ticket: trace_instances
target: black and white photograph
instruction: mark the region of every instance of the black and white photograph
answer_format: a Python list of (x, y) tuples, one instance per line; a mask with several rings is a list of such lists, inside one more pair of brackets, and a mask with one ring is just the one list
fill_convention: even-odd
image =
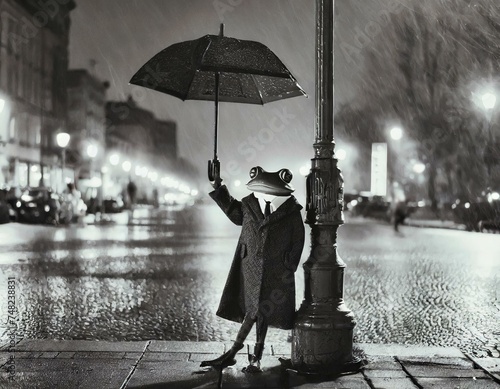
[(500, 389), (500, 2), (491, 0), (0, 0), (0, 389), (227, 389), (232, 388), (431, 389)]

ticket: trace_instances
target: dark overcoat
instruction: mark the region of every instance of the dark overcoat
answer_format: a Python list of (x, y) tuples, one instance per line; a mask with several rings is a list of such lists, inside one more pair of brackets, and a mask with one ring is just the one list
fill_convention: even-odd
[(209, 193), (231, 221), (242, 228), (232, 263), (217, 313), (220, 317), (241, 323), (246, 314), (255, 318), (259, 312), (267, 319), (268, 325), (284, 329), (291, 329), (294, 323), (295, 305), (295, 283), (294, 274), (300, 261), (304, 243), (304, 226), (301, 215), (302, 207), (292, 195), (268, 217), (264, 217), (258, 201), (253, 193), (239, 201), (231, 197), (225, 185)]

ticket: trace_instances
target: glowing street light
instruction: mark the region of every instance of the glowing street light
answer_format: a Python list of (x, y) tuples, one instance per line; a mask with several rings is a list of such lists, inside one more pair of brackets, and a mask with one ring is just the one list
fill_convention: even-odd
[(131, 162), (127, 160), (122, 163), (122, 169), (126, 172), (130, 172), (131, 168)]
[(92, 159), (96, 157), (98, 153), (98, 149), (96, 145), (91, 143), (91, 144), (88, 145), (86, 151), (88, 156)]
[(413, 166), (413, 171), (418, 174), (420, 174), (424, 172), (426, 168), (425, 164), (418, 162), (420, 163), (415, 163)]
[(338, 160), (345, 160), (347, 155), (346, 151), (343, 149), (337, 149), (335, 153)]
[(493, 113), (496, 104), (497, 98), (495, 94), (491, 92), (487, 92), (481, 95), (481, 99), (483, 106), (486, 111), (487, 122), (488, 128), (487, 127), (488, 135), (488, 144), (484, 152), (484, 161), (486, 164), (490, 181), (492, 176), (491, 173), (492, 165), (496, 164), (498, 160), (497, 153), (494, 143), (494, 138), (493, 133), (491, 130), (491, 125)]
[[(56, 141), (58, 146), (64, 149), (65, 148), (68, 146), (70, 140), (70, 136), (69, 134), (65, 132), (61, 132), (56, 135)], [(1, 102), (0, 104), (1, 106)]]
[(399, 127), (395, 126), (397, 127), (393, 127), (390, 131), (390, 135), (393, 140), (399, 140), (402, 138), (403, 134), (403, 130)]
[(70, 139), (70, 134), (69, 134), (65, 132), (61, 132), (56, 135), (56, 140), (57, 144), (61, 149), (61, 175), (64, 186), (64, 174), (66, 166), (66, 147), (68, 146)]
[(109, 161), (111, 165), (116, 166), (118, 165), (120, 160), (120, 156), (116, 153), (111, 155), (110, 154)]
[(299, 170), (299, 173), (303, 176), (307, 176), (309, 174), (310, 170), (309, 164), (308, 166), (307, 164), (302, 166), (301, 166)]
[(490, 110), (494, 108), (495, 107), (497, 98), (496, 95), (490, 92), (486, 93), (484, 93), (481, 98), (483, 105), (485, 109)]

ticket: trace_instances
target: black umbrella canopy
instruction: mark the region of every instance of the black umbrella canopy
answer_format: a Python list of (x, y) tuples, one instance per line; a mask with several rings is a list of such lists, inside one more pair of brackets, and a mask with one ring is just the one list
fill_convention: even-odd
[(281, 60), (266, 46), (258, 42), (237, 39), (220, 35), (207, 35), (197, 39), (171, 45), (154, 56), (132, 77), (130, 83), (175, 96), (183, 100), (216, 100), (216, 74), (219, 73), (219, 101), (258, 104), (263, 104), (282, 99), (306, 95)]

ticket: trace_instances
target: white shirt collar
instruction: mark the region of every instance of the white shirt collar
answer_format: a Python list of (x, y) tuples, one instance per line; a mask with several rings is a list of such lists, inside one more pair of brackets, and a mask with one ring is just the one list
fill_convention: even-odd
[(258, 200), (260, 206), (263, 213), (265, 212), (266, 201), (270, 201), (271, 203), (271, 213), (275, 212), (284, 202), (290, 198), (290, 196), (276, 196), (262, 193), (258, 192), (253, 192), (255, 196)]

